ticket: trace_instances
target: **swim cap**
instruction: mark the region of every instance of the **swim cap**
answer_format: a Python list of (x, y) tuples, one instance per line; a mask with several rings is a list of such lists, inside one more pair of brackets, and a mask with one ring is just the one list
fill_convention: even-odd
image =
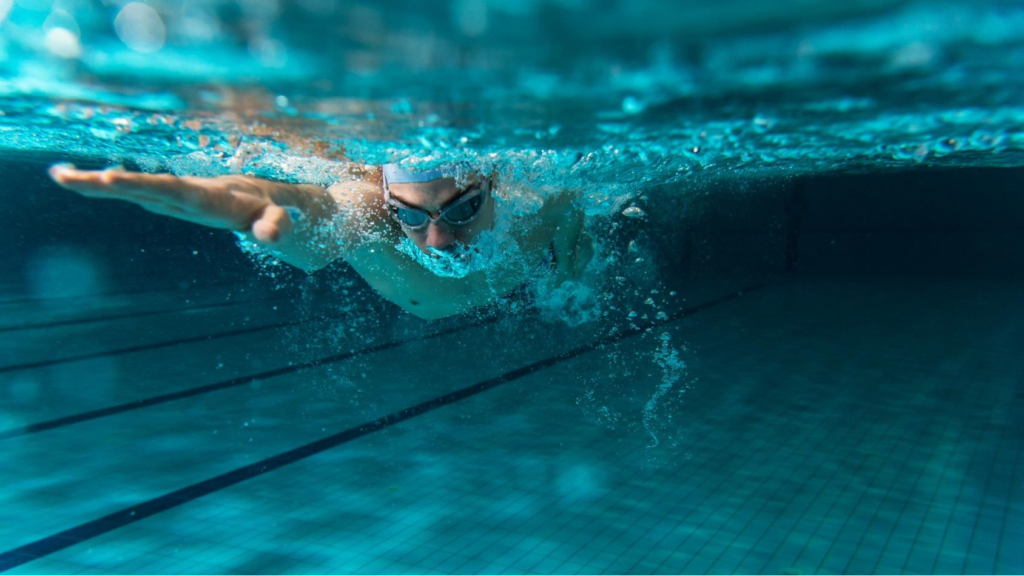
[(401, 168), (396, 164), (386, 164), (382, 167), (384, 179), (386, 183), (420, 183), (448, 177), (443, 169), (438, 169), (421, 172), (409, 172)]

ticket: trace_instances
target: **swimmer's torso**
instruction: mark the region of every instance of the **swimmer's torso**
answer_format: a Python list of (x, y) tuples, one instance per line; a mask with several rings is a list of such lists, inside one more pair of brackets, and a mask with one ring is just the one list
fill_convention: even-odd
[(460, 278), (440, 277), (396, 248), (402, 234), (396, 223), (392, 233), (379, 241), (360, 246), (344, 256), (351, 266), (384, 296), (406, 310), (424, 318), (438, 318), (460, 313), (493, 302), (520, 287), (534, 275), (539, 265), (550, 260), (552, 249), (559, 269), (554, 272), (565, 277), (577, 266), (576, 244), (581, 230), (565, 216), (570, 204), (566, 201), (556, 200), (544, 205), (537, 213), (521, 217), (511, 226), (516, 254), (505, 254), (493, 265)]

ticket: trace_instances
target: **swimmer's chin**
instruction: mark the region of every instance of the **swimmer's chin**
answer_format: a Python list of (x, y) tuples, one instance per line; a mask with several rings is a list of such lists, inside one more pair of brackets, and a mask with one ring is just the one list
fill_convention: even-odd
[(455, 246), (443, 249), (427, 248), (421, 251), (426, 255), (433, 258), (454, 260), (465, 261), (477, 254), (480, 251), (468, 245), (457, 245)]
[(457, 252), (432, 252), (424, 254), (429, 257), (439, 260), (445, 260), (461, 262), (467, 262), (472, 258), (472, 254)]
[(449, 247), (456, 249), (440, 251), (429, 247), (426, 252), (410, 240), (406, 239), (395, 246), (398, 250), (411, 258), (429, 271), (438, 276), (453, 278), (462, 278), (485, 269), (488, 265), (488, 259), (482, 258), (476, 249), (467, 249), (461, 245)]

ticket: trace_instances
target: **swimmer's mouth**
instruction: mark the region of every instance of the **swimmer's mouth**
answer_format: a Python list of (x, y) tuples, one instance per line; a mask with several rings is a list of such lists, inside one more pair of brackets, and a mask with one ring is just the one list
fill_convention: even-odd
[(433, 252), (428, 254), (429, 257), (433, 259), (451, 262), (464, 263), (469, 260), (469, 255), (461, 253), (441, 253)]
[(433, 258), (441, 258), (459, 261), (464, 261), (479, 253), (479, 248), (466, 245), (457, 245), (443, 249), (429, 248), (426, 253)]

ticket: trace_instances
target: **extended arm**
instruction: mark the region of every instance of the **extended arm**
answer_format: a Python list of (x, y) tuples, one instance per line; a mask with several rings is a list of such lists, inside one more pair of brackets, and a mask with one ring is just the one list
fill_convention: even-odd
[[(59, 165), (50, 170), (51, 177), (61, 186), (91, 198), (111, 198), (132, 202), (149, 211), (206, 226), (245, 233), (258, 243), (272, 247), (276, 256), (290, 264), (308, 271), (316, 270), (339, 258), (344, 258), (349, 250), (381, 228), (382, 210), (376, 197), (376, 187), (367, 182), (356, 181), (336, 185), (328, 189), (317, 186), (282, 183), (243, 176), (227, 176), (215, 178), (184, 178), (166, 174), (133, 173), (120, 170), (84, 171)], [(294, 220), (288, 211), (300, 217)]]

